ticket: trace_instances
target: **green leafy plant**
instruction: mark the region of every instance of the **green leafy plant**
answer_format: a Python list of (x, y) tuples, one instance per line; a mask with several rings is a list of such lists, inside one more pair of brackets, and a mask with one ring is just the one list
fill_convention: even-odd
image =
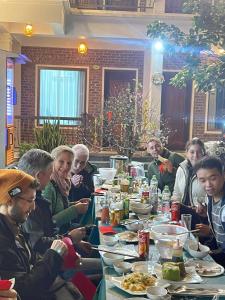
[(31, 149), (36, 148), (36, 145), (32, 143), (21, 143), (19, 146), (19, 157), (22, 157), (24, 153), (25, 153)]
[(187, 13), (193, 14), (193, 26), (190, 28), (188, 33), (185, 33), (175, 26), (158, 21), (153, 22), (147, 26), (147, 34), (150, 38), (155, 39), (157, 38), (163, 40), (166, 53), (172, 55), (180, 53), (184, 59), (185, 65), (183, 69), (171, 80), (171, 84), (180, 88), (186, 86), (187, 82), (194, 79), (196, 90), (205, 92), (209, 91), (213, 88), (225, 88), (225, 9), (224, 0), (215, 0), (213, 5), (211, 0), (183, 0), (183, 10)]
[(48, 152), (50, 152), (56, 147), (60, 145), (64, 145), (66, 140), (64, 136), (61, 134), (59, 122), (54, 123), (52, 124), (48, 122), (44, 122), (43, 126), (40, 128), (35, 128), (34, 132), (35, 132), (36, 143), (36, 147), (40, 149), (42, 149)]

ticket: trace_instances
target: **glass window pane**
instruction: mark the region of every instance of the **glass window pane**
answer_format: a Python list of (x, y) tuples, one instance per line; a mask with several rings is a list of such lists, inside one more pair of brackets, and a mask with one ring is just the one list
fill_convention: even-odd
[[(79, 118), (84, 111), (85, 107), (85, 71), (75, 70), (47, 69), (40, 69), (40, 88), (39, 95), (40, 93), (39, 106), (39, 113), (40, 117), (48, 117), (50, 120), (52, 117), (52, 123), (57, 118)], [(60, 125), (76, 125), (79, 123), (74, 120), (70, 120), (60, 120)], [(43, 120), (39, 123), (43, 124)]]
[(208, 95), (208, 107), (207, 126), (207, 130), (210, 131), (219, 131), (224, 127), (225, 117), (225, 89), (218, 89), (214, 91), (211, 91)]

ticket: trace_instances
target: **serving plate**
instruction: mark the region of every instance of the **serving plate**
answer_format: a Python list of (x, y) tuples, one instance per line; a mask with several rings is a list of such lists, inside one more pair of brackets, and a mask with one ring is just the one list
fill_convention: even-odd
[(134, 247), (134, 245), (126, 245), (126, 247), (120, 246), (112, 246), (100, 245), (99, 244), (98, 249), (103, 250), (99, 252), (101, 256), (105, 253), (104, 250), (107, 250), (112, 251), (116, 253), (124, 254), (124, 260), (129, 260), (133, 258), (129, 256), (126, 256), (126, 254), (131, 254), (129, 255), (137, 256), (138, 258), (138, 254)]
[[(109, 280), (110, 282), (120, 289), (126, 292), (131, 295), (138, 296), (146, 295), (147, 293), (147, 287), (145, 290), (141, 291), (133, 291), (126, 289), (122, 287), (122, 281), (128, 276), (130, 275), (124, 275), (126, 276), (116, 277), (111, 277)], [(156, 280), (155, 284), (156, 286), (158, 282), (156, 278)]]
[(195, 260), (189, 260), (185, 265), (194, 267), (196, 271), (200, 276), (205, 277), (214, 277), (222, 275), (224, 272), (224, 267), (220, 265), (213, 261)]
[(201, 284), (195, 285), (197, 284), (179, 285), (174, 284), (176, 285), (171, 284), (171, 285), (167, 287), (167, 289), (170, 294), (177, 295), (183, 295), (190, 296), (188, 295), (201, 296), (208, 296), (221, 295), (225, 295), (225, 293), (224, 284)]
[(119, 241), (131, 243), (135, 243), (138, 242), (138, 237), (137, 233), (135, 233), (132, 231), (123, 231), (125, 232), (118, 233), (117, 236), (119, 240)]

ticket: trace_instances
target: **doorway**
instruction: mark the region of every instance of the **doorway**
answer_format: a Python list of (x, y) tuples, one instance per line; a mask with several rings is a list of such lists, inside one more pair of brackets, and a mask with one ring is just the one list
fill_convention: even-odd
[[(111, 101), (113, 101), (113, 97), (117, 97), (120, 93), (121, 91), (125, 89), (130, 85), (131, 89), (135, 89), (136, 82), (135, 81), (137, 78), (137, 70), (131, 69), (132, 70), (110, 69), (106, 69), (104, 73), (104, 102), (103, 106), (104, 110), (104, 116), (107, 109), (107, 108), (111, 106), (112, 105)], [(109, 137), (107, 135), (107, 120), (104, 121), (103, 132), (103, 145), (104, 147), (108, 147), (110, 143), (109, 141)], [(120, 130), (119, 128), (115, 128), (115, 131)]]
[(161, 113), (163, 117), (167, 122), (167, 126), (170, 131), (168, 141), (168, 148), (172, 150), (185, 150), (185, 145), (189, 138), (190, 118), (191, 99), (192, 85), (190, 81), (185, 88), (180, 89), (173, 86), (169, 84), (171, 78), (175, 77), (176, 72), (164, 72), (163, 74), (165, 80), (162, 87), (161, 109)]

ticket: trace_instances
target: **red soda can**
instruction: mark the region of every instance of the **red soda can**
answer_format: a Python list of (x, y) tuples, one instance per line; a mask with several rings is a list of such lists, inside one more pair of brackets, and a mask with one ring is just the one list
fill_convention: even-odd
[(139, 231), (138, 232), (138, 253), (140, 258), (144, 260), (147, 260), (149, 255), (149, 237), (150, 239), (149, 232), (147, 231), (141, 230)]
[(180, 218), (180, 204), (177, 202), (173, 201), (171, 205), (171, 221), (175, 222), (179, 222)]
[(137, 176), (137, 169), (135, 167), (131, 167), (130, 170), (130, 176), (135, 177)]

